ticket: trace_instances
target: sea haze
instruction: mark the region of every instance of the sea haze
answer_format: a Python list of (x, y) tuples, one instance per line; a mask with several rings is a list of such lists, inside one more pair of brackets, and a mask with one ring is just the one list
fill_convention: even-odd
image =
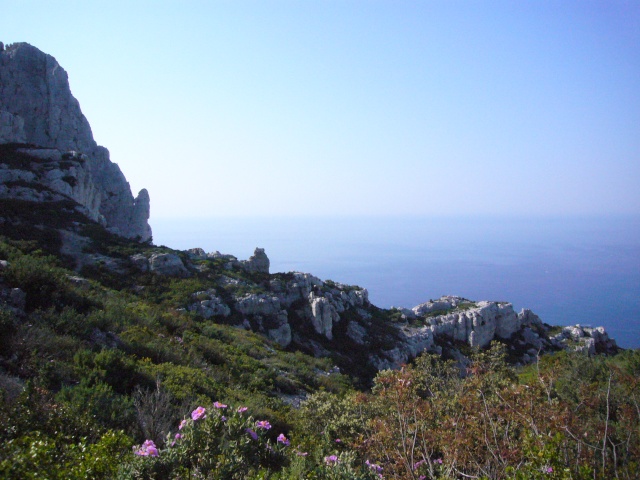
[(445, 294), (459, 295), (475, 300), (498, 300), (511, 302), (516, 310), (529, 307), (547, 323), (557, 325), (580, 324), (604, 327), (624, 348), (640, 348), (640, 217), (592, 218), (588, 217), (538, 218), (493, 217), (455, 218), (395, 217), (233, 218), (218, 217), (203, 219), (152, 219), (154, 244), (180, 249), (200, 247), (209, 253), (218, 250), (246, 260), (256, 247), (264, 247), (271, 261), (271, 272), (301, 271), (311, 273), (321, 278), (368, 288), (372, 303), (383, 308), (394, 306), (410, 307)]

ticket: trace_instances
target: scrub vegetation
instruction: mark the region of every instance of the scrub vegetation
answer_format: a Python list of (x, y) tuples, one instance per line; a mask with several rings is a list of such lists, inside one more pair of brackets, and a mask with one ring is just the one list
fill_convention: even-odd
[[(506, 362), (504, 345), (494, 344), (487, 350), (470, 352), (472, 363), (462, 371), (456, 363), (426, 354), (397, 371), (354, 371), (336, 368), (336, 357), (318, 358), (287, 348), (243, 328), (239, 317), (204, 318), (179, 309), (194, 292), (207, 290), (206, 276), (230, 275), (249, 284), (270, 281), (238, 271), (226, 272), (221, 262), (202, 261), (204, 276), (170, 278), (131, 269), (120, 273), (99, 264), (74, 272), (72, 259), (59, 254), (61, 239), (52, 226), (58, 218), (32, 207), (27, 215), (33, 222), (2, 223), (0, 245), (2, 304), (0, 315), (0, 477), (66, 479), (104, 478), (317, 479), (432, 479), (483, 478), (546, 479), (637, 478), (640, 474), (640, 351), (626, 351), (611, 357), (565, 353), (544, 356), (531, 366), (516, 368)], [(89, 223), (78, 228), (92, 241), (85, 251), (125, 259), (134, 254), (171, 249), (123, 240)], [(397, 318), (397, 312), (377, 309), (375, 323), (381, 327)], [(12, 305), (13, 288), (23, 292), (22, 306)]]

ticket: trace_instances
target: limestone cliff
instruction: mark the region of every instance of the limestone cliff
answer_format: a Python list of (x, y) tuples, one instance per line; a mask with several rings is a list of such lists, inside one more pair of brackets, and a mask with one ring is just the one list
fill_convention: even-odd
[[(0, 50), (0, 144), (16, 143), (29, 144), (39, 160), (47, 162), (56, 162), (66, 156), (82, 158), (82, 162), (75, 166), (74, 175), (82, 180), (82, 192), (64, 192), (47, 183), (47, 178), (41, 177), (39, 183), (62, 194), (66, 194), (86, 208), (90, 217), (102, 220), (111, 231), (127, 238), (139, 238), (144, 241), (152, 238), (149, 223), (149, 194), (143, 189), (135, 199), (129, 185), (117, 164), (110, 161), (108, 150), (95, 142), (88, 121), (82, 113), (78, 102), (71, 93), (66, 72), (53, 57), (26, 43), (16, 43)], [(4, 176), (8, 178), (23, 175), (4, 172)], [(44, 148), (48, 151), (43, 154), (36, 151)], [(58, 176), (69, 177), (67, 171)], [(8, 165), (4, 165), (3, 170), (11, 170)], [(10, 194), (10, 189), (5, 189), (5, 195)]]

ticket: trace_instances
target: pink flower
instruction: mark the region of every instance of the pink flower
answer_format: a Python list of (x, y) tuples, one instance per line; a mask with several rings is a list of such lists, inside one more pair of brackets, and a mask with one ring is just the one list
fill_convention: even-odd
[(227, 405), (221, 403), (217, 401), (215, 402), (214, 402), (213, 406), (218, 409), (227, 408)]
[(298, 456), (306, 457), (308, 454), (308, 452), (303, 452), (297, 451), (296, 454)]
[(369, 468), (373, 470), (377, 473), (380, 474), (383, 470), (384, 469), (380, 466), (374, 463), (370, 463), (370, 461), (366, 459), (365, 463)]
[(248, 407), (238, 407), (237, 412), (239, 413), (243, 413), (248, 410)]
[(134, 446), (134, 454), (142, 456), (158, 456), (159, 454), (157, 448), (155, 444), (152, 440), (147, 440), (136, 450)]
[(336, 443), (340, 443), (343, 441), (339, 438), (338, 438), (336, 439), (335, 440)]
[(227, 418), (226, 416), (222, 416), (221, 419), (222, 422), (226, 422)]
[(286, 438), (284, 434), (281, 433), (277, 438), (277, 442), (284, 444), (286, 446), (290, 445), (290, 441)]
[(256, 426), (257, 428), (261, 428), (267, 430), (271, 428), (271, 424), (266, 420), (261, 420), (263, 421), (258, 421), (256, 422)]
[(191, 414), (192, 420), (196, 421), (201, 418), (206, 418), (206, 409), (200, 406), (194, 410)]
[(442, 464), (443, 463), (442, 459), (439, 458), (433, 461), (438, 464)]
[(247, 428), (246, 431), (253, 439), (254, 440), (258, 440), (258, 436), (256, 432), (251, 429)]
[(339, 460), (337, 456), (335, 455), (329, 455), (331, 456), (326, 456), (324, 459), (326, 465), (330, 466), (334, 466), (339, 463)]
[(176, 440), (182, 438), (182, 435), (180, 433), (176, 433), (175, 438)]
[(186, 426), (187, 422), (186, 418), (185, 420), (184, 418), (180, 423), (178, 429), (180, 430)]
[(424, 459), (415, 463), (413, 467), (413, 470), (417, 470), (419, 467), (425, 463), (425, 461)]

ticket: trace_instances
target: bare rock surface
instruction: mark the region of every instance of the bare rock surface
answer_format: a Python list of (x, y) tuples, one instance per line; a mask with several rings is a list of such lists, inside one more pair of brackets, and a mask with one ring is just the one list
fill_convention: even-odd
[[(108, 150), (100, 146), (94, 141), (90, 125), (82, 113), (78, 102), (71, 93), (67, 74), (53, 57), (26, 43), (15, 43), (0, 53), (0, 143), (25, 143), (48, 150), (41, 155), (35, 148), (24, 153), (44, 161), (60, 162), (65, 155), (84, 160), (82, 166), (74, 165), (74, 171), (67, 172), (57, 165), (48, 176), (41, 176), (39, 180), (53, 190), (74, 199), (87, 208), (92, 218), (103, 218), (111, 231), (125, 237), (145, 241), (151, 239), (151, 230), (148, 223), (149, 213), (149, 194), (144, 188), (134, 199), (129, 185), (117, 164), (110, 161)], [(19, 193), (5, 189), (1, 194), (5, 196)], [(32, 201), (49, 201), (44, 196)], [(65, 185), (65, 177), (72, 180)], [(20, 198), (32, 200), (23, 194)]]
[(24, 119), (18, 115), (14, 115), (9, 112), (4, 110), (0, 110), (0, 143), (26, 143), (26, 136), (24, 132)]
[(241, 262), (242, 267), (249, 272), (254, 272), (258, 273), (269, 274), (270, 262), (263, 248), (256, 248), (253, 255), (247, 260)]
[(149, 271), (161, 275), (183, 277), (189, 276), (189, 273), (178, 255), (171, 253), (154, 253), (149, 258)]

